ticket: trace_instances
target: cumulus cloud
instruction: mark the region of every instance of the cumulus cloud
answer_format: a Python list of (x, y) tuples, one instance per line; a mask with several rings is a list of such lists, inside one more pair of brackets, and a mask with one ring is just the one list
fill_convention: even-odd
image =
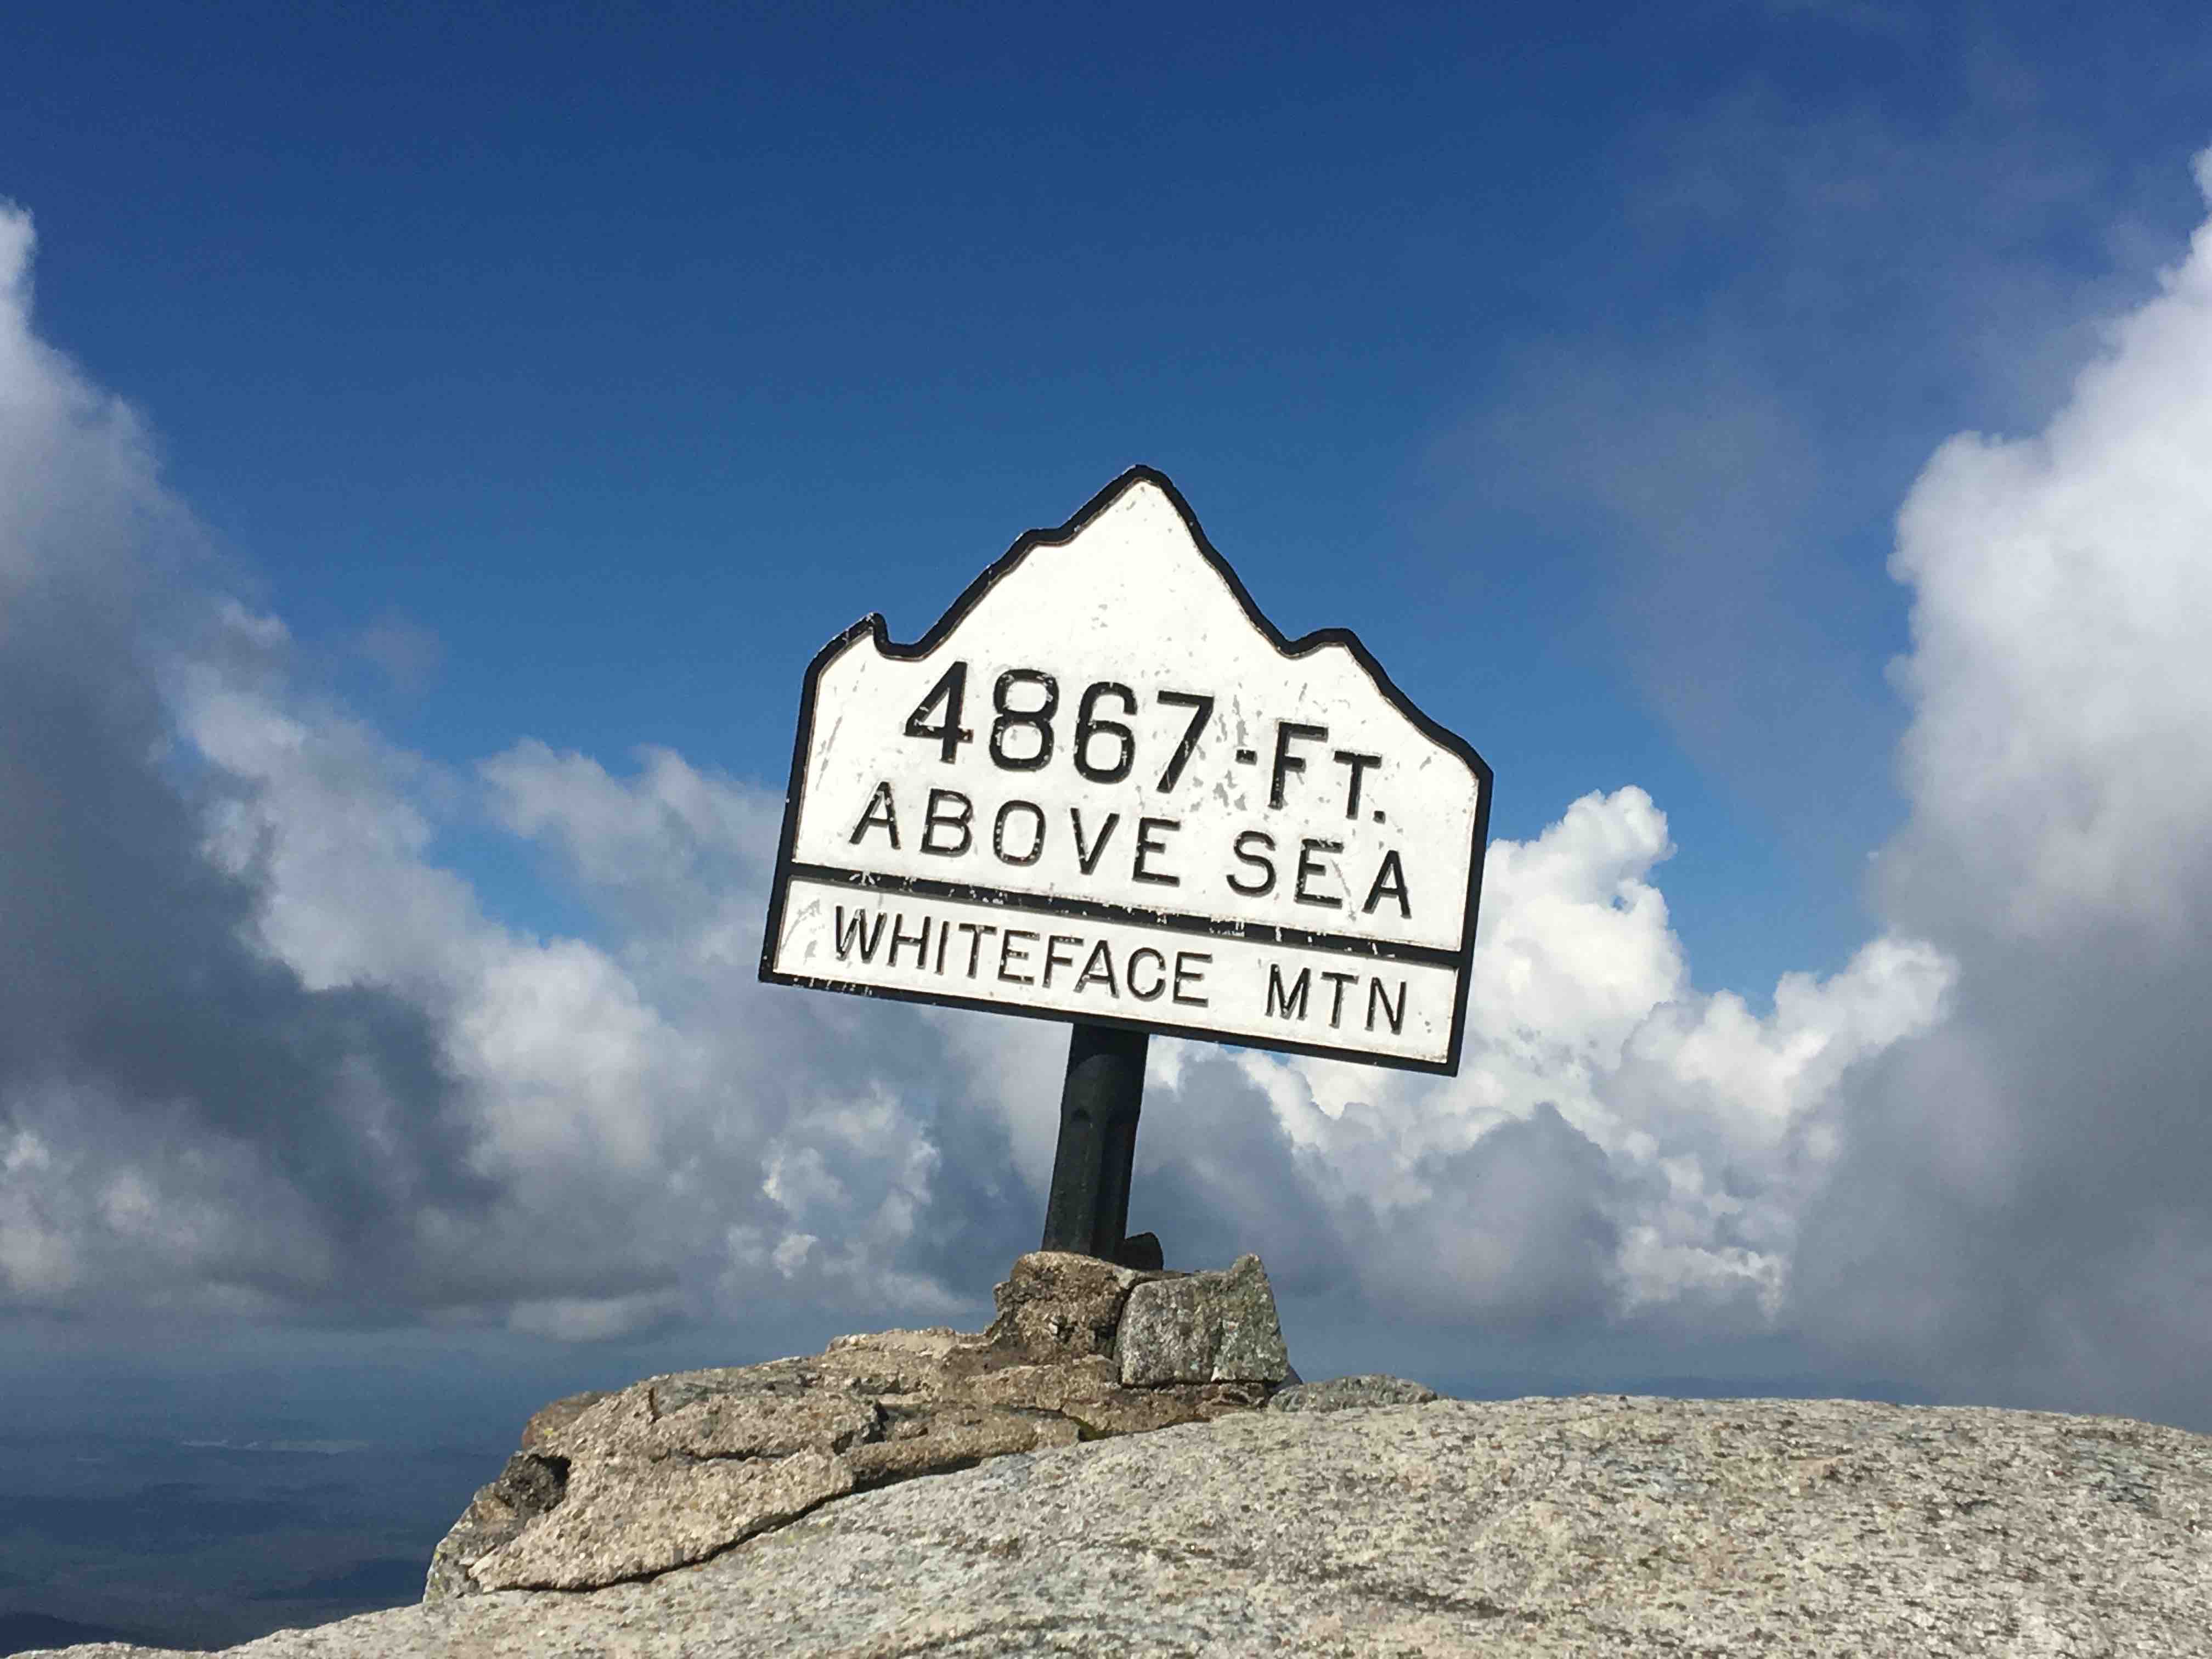
[(1370, 1316), (1458, 1332), (1553, 1336), (1590, 1328), (1728, 1337), (1758, 1334), (1784, 1322), (1795, 1217), (1836, 1151), (1832, 1139), (1813, 1133), (1814, 1113), (1855, 1067), (1939, 1019), (1952, 981), (1949, 963), (1928, 945), (1884, 937), (1828, 979), (1788, 975), (1764, 1018), (1735, 995), (1696, 993), (1651, 872), (1670, 849), (1663, 816), (1634, 787), (1581, 799), (1535, 841), (1492, 848), (1462, 1076), (1451, 1080), (1254, 1051), (1219, 1060), (1186, 1048), (1150, 1079), (1135, 1188), (1174, 1218), (1163, 1237), (1193, 1229), (1215, 1250), (1258, 1248), (1288, 1293), (1360, 1306)]
[[(56, 605), (117, 595), (95, 650), (52, 648), (52, 631), (17, 628), (6, 661), (36, 718), (9, 724), (24, 798), (96, 835), (10, 834), (12, 890), (46, 896), (40, 935), (100, 941), (19, 980), (46, 1003), (15, 1005), (0, 1184), (0, 1274), (15, 1307), (99, 1310), (155, 1295), (218, 1310), (477, 1323), (586, 1340), (688, 1322), (774, 1322), (824, 1307), (924, 1322), (972, 1311), (1009, 1259), (1036, 1243), (1054, 1147), (1065, 1028), (762, 987), (755, 971), (780, 795), (648, 748), (628, 776), (525, 737), (464, 776), (397, 749), (354, 713), (295, 690), (287, 628), (226, 591), (134, 565), (149, 514), (182, 525), (134, 423), (28, 334), (26, 223), (17, 217), (9, 383), (21, 443), (65, 453), (11, 498), (115, 518), (103, 541), (10, 535), (19, 586)], [(1633, 787), (1577, 802), (1540, 837), (1492, 848), (1466, 1073), (1455, 1081), (1161, 1041), (1150, 1086), (1132, 1224), (1159, 1230), (1179, 1262), (1262, 1252), (1286, 1294), (1434, 1324), (1556, 1330), (1647, 1305), (1737, 1311), (1771, 1298), (1789, 1252), (1790, 1126), (1856, 1061), (1935, 1017), (1944, 975), (1910, 946), (1875, 946), (1830, 981), (1785, 983), (1771, 1017), (1693, 991), (1653, 872), (1672, 850), (1659, 807)], [(605, 924), (598, 939), (521, 938), (494, 923), (434, 854), (441, 820), (471, 812), (542, 851)], [(158, 586), (163, 611), (196, 606), (200, 626), (167, 636), (133, 622)], [(76, 1003), (136, 1011), (128, 1044), (91, 1018), (63, 1018)], [(190, 757), (188, 787), (156, 764), (163, 749)]]
[[(2203, 649), (2203, 619), (2212, 613), (2212, 563), (2204, 555), (2212, 497), (2212, 228), (2205, 228), (2154, 300), (2118, 322), (2106, 353), (2081, 375), (2071, 400), (2039, 434), (2010, 441), (1970, 433), (1951, 439), (1929, 463), (1901, 512), (1893, 573), (1914, 588), (1913, 651), (1897, 675), (1917, 711), (1901, 759), (1917, 809), (1912, 831), (1892, 854), (1892, 900), (1899, 908), (2030, 945), (2052, 946), (2107, 926), (2185, 951), (2205, 934), (2212, 872), (2202, 827), (2212, 817), (2212, 774), (2203, 739), (2212, 712), (2212, 659)], [(2196, 167), (2212, 195), (2212, 150)]]
[[(2163, 1420), (2203, 1419), (2212, 1334), (2212, 1053), (2201, 990), (2211, 971), (2212, 672), (2201, 638), (2212, 607), (2212, 226), (2204, 227), (2150, 301), (2120, 318), (2065, 404), (2039, 432), (2014, 439), (1962, 433), (1931, 458), (1901, 510), (1893, 572), (1912, 588), (1912, 649), (1895, 673), (1915, 712), (1899, 759), (1913, 817), (1881, 861), (1879, 887), (1890, 916), (1941, 941), (1960, 961), (1959, 1012), (1941, 1030), (1899, 1047), (1853, 1090), (1838, 1119), (1849, 1153), (1809, 1220), (1801, 1277), (1838, 1328), (1869, 1354), (1905, 1354), (1966, 1388), (2041, 1404), (2091, 1400)], [(2196, 161), (2197, 182), (2212, 202), (2212, 150)]]
[(426, 1218), (468, 1211), (483, 1196), (447, 1156), (454, 1128), (433, 1032), (417, 1009), (374, 989), (345, 988), (319, 995), (240, 939), (254, 908), (252, 886), (201, 856), (198, 807), (162, 768), (174, 736), (165, 712), (164, 665), (188, 645), (214, 660), (245, 637), (193, 585), (210, 569), (185, 514), (161, 487), (143, 427), (130, 409), (90, 386), (29, 331), (31, 222), (21, 212), (0, 209), (0, 1281), (16, 1302), (72, 1310), (126, 1283), (143, 1299), (282, 1305), (342, 1282), (368, 1301), (392, 1299), (415, 1271), (416, 1228)]
[[(930, 1103), (895, 1091), (939, 1073), (927, 1022), (836, 1006), (763, 1009), (751, 974), (777, 799), (653, 753), (635, 782), (526, 741), (464, 777), (397, 749), (349, 711), (295, 690), (288, 629), (245, 601), (163, 485), (143, 422), (32, 333), (28, 216), (0, 213), (0, 1306), (79, 1320), (147, 1310), (372, 1322), (429, 1318), (589, 1338), (805, 1299), (825, 1282), (857, 1304), (944, 1304), (936, 1275), (895, 1261), (969, 1253), (968, 1220), (932, 1215)], [(466, 885), (433, 859), (441, 819), (474, 811), (547, 843), (605, 905), (625, 947), (519, 938), (487, 921)]]
[[(763, 1342), (829, 1314), (847, 1328), (971, 1318), (1012, 1256), (1037, 1243), (1054, 1145), (1065, 1027), (759, 985), (755, 970), (781, 793), (646, 748), (624, 772), (524, 736), (471, 769), (448, 771), (396, 747), (353, 712), (297, 690), (287, 629), (211, 575), (134, 419), (30, 333), (27, 219), (1, 215), (0, 606), (0, 884), (9, 918), (0, 1015), (0, 1306), (88, 1317), (157, 1305), (212, 1314), (493, 1327), (581, 1341), (711, 1325)], [(1183, 1266), (1264, 1255), (1298, 1343), (1352, 1316), (1477, 1356), (1487, 1341), (1608, 1334), (1705, 1352), (1784, 1334), (1838, 1364), (1872, 1363), (1953, 1392), (2070, 1388), (2069, 1409), (2130, 1406), (2144, 1377), (2203, 1374), (2208, 1065), (2193, 1006), (2212, 861), (2203, 844), (2205, 675), (2187, 621), (2209, 612), (2201, 550), (2212, 512), (2191, 465), (2211, 426), (2212, 245), (2203, 236), (2156, 300), (2127, 319), (2051, 428), (2032, 440), (1958, 439), (1931, 460), (1901, 518), (1895, 570), (1913, 592), (1914, 651), (1898, 672), (1914, 717), (1902, 760), (1913, 819), (1881, 864), (1890, 925), (1831, 975), (1784, 975), (1764, 1015), (1738, 994), (1695, 990), (1658, 875), (1674, 848), (1661, 806), (1632, 786), (1571, 802), (1541, 835), (1492, 848), (1462, 1073), (1452, 1079), (1167, 1040), (1154, 1043), (1130, 1212)], [(495, 924), (435, 855), (441, 823), (483, 819), (542, 854), (600, 921), (592, 939), (523, 937)], [(2179, 1384), (2149, 1403), (2176, 1421), (2191, 1408)]]

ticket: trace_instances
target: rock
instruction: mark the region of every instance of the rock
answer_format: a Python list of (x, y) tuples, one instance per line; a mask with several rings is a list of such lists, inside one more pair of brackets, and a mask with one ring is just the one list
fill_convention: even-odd
[(480, 1490), (459, 1521), (434, 1552), (426, 1586), (426, 1600), (474, 1592), (482, 1587), (462, 1565), (490, 1554), (518, 1536), (527, 1525), (565, 1500), (569, 1462), (566, 1456), (539, 1454), (589, 1407), (609, 1397), (605, 1392), (588, 1392), (562, 1398), (543, 1407), (525, 1425), (519, 1448), (495, 1480)]
[(1437, 1393), (1414, 1382), (1381, 1374), (1362, 1374), (1310, 1384), (1295, 1383), (1277, 1392), (1268, 1401), (1267, 1409), (1276, 1412), (1322, 1412), (1358, 1407), (1424, 1404), (1438, 1399)]
[(592, 1391), (565, 1397), (540, 1408), (526, 1423), (520, 1437), (520, 1450), (532, 1452), (551, 1436), (574, 1421), (586, 1408), (609, 1396), (603, 1391)]
[(1164, 1267), (1162, 1247), (1156, 1235), (1149, 1231), (1124, 1238), (1115, 1257), (1118, 1265), (1143, 1270), (1156, 1271)]
[(498, 1548), (465, 1566), (483, 1588), (584, 1589), (646, 1577), (705, 1559), (742, 1540), (796, 1518), (824, 1500), (854, 1490), (853, 1473), (837, 1456), (817, 1449), (802, 1449), (778, 1457), (655, 1460), (641, 1468), (609, 1462), (577, 1465), (565, 1500)]
[(1287, 1375), (1288, 1363), (1270, 1286), (1257, 1255), (1245, 1255), (1225, 1273), (1207, 1272), (1145, 1282), (1132, 1288), (1115, 1334), (1115, 1352), (1123, 1386), (1152, 1387), (1165, 1383), (1239, 1381), (1280, 1383)]
[(1131, 1290), (1141, 1281), (1186, 1275), (1147, 1272), (1073, 1253), (1038, 1250), (1018, 1258), (1009, 1279), (994, 1288), (997, 1317), (984, 1335), (984, 1344), (1006, 1363), (1054, 1364), (1110, 1352), (1121, 1309)]
[[(1834, 1401), (1681, 1401), (1604, 1396), (1232, 1414), (1213, 1424), (996, 1458), (977, 1468), (839, 1498), (699, 1565), (591, 1592), (500, 1592), (370, 1614), (232, 1649), (238, 1659), (478, 1659), (515, 1654), (604, 1654), (644, 1659), (743, 1653), (750, 1659), (991, 1659), (1048, 1653), (1150, 1658), (1271, 1652), (1398, 1659), (1558, 1659), (1589, 1654), (2099, 1656), (2100, 1659), (2212, 1659), (2212, 1437), (2117, 1418)], [(150, 1649), (69, 1650), (83, 1659), (157, 1659)]]
[[(474, 1500), (433, 1553), (424, 1594), (432, 1603), (489, 1590), (591, 1589), (699, 1562), (851, 1492), (972, 1467), (988, 1460), (1214, 1419), (1263, 1407), (1290, 1374), (1264, 1267), (1249, 1255), (1224, 1273), (1154, 1272), (1064, 1252), (1026, 1254), (994, 1293), (998, 1315), (987, 1332), (969, 1337), (944, 1327), (836, 1338), (821, 1355), (653, 1377), (616, 1393), (573, 1395), (539, 1410), (525, 1427), (521, 1449)], [(1120, 1340), (1133, 1296), (1170, 1291), (1130, 1344)]]
[[(477, 1492), (461, 1518), (434, 1550), (426, 1587), (426, 1599), (436, 1600), (482, 1588), (464, 1565), (488, 1556), (518, 1536), (527, 1524), (561, 1504), (566, 1494), (568, 1463), (566, 1459), (542, 1457), (523, 1449), (511, 1455), (501, 1474)], [(522, 1437), (525, 1448), (532, 1445), (535, 1417)]]

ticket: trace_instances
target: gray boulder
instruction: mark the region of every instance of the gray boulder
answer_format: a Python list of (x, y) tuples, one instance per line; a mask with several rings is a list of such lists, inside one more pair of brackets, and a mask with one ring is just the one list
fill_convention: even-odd
[[(971, 1659), (1056, 1653), (1139, 1659), (1255, 1654), (1554, 1659), (1591, 1654), (2098, 1656), (2102, 1659), (2203, 1659), (2212, 1655), (2212, 1437), (2122, 1419), (1828, 1401), (1674, 1401), (1608, 1396), (1240, 1413), (1147, 1434), (997, 1457), (975, 1468), (837, 1498), (707, 1560), (650, 1578), (585, 1592), (501, 1591), (381, 1613), (231, 1649), (240, 1659), (489, 1659), (496, 1655), (748, 1656), (748, 1659)], [(112, 1646), (67, 1650), (85, 1659), (156, 1659), (151, 1650)]]
[(1225, 1273), (1202, 1272), (1187, 1276), (1150, 1279), (1133, 1286), (1116, 1328), (1115, 1347), (1120, 1381), (1127, 1388), (1240, 1380), (1284, 1381), (1290, 1368), (1269, 1285), (1257, 1255), (1246, 1255)]

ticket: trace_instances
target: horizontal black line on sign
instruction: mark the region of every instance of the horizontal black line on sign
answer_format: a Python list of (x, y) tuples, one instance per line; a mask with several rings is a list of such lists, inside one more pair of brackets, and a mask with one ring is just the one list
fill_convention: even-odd
[(788, 867), (789, 878), (1030, 912), (1074, 916), (1213, 937), (1233, 937), (1250, 941), (1340, 952), (1376, 959), (1420, 963), (1455, 969), (1462, 966), (1462, 954), (1443, 948), (1308, 930), (1291, 927), (1150, 909), (1093, 900), (1017, 892), (984, 886), (793, 862)]

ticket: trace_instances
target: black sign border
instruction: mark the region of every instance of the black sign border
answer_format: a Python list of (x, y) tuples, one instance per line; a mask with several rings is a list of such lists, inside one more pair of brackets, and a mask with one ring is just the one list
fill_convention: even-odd
[[(1070, 1024), (1082, 1023), (1435, 1074), (1456, 1075), (1462, 1052), (1494, 775), (1490, 766), (1467, 740), (1432, 720), (1406, 696), (1351, 629), (1332, 627), (1289, 641), (1261, 611), (1229, 562), (1213, 547), (1178, 488), (1158, 470), (1140, 464), (1126, 470), (1058, 528), (1029, 530), (969, 585), (932, 627), (910, 645), (891, 641), (884, 616), (870, 612), (817, 651), (805, 676), (759, 971), (761, 981)], [(1225, 583), (1252, 626), (1285, 660), (1296, 660), (1328, 645), (1346, 646), (1382, 696), (1425, 736), (1457, 756), (1476, 774), (1480, 785), (1461, 949), (1453, 954), (1456, 988), (1447, 1054), (1442, 1061), (1382, 1055), (1292, 1041), (1277, 1041), (1163, 1019), (1142, 1019), (1030, 1007), (998, 1001), (777, 972), (772, 965), (787, 897), (820, 674), (865, 633), (882, 655), (911, 660), (931, 653), (994, 586), (1018, 568), (1035, 547), (1065, 545), (1139, 482), (1158, 488), (1176, 508), (1198, 550)]]

